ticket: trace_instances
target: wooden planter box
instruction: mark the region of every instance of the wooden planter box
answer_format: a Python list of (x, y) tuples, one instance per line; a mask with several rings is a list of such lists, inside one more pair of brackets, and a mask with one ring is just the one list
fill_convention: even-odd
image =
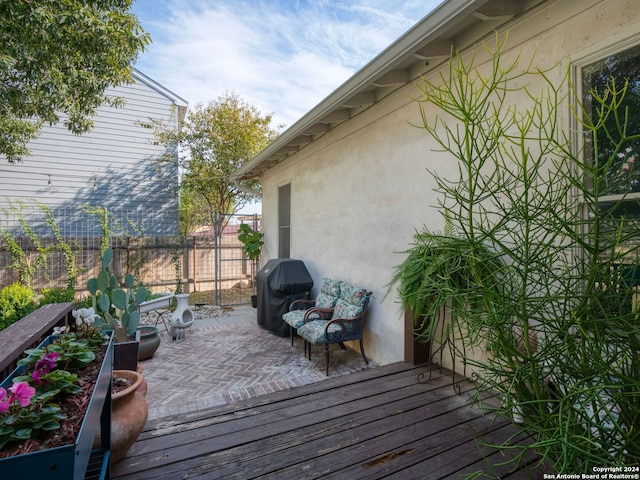
[[(111, 394), (113, 351), (113, 336), (108, 344), (103, 362), (79, 433), (75, 443), (68, 445), (0, 459), (0, 478), (16, 478), (58, 480), (101, 479), (110, 479), (111, 408)], [(25, 367), (18, 367), (0, 385), (6, 388), (12, 384), (11, 379), (22, 372)], [(94, 449), (92, 445), (99, 430), (100, 432), (100, 449)], [(51, 342), (52, 337), (48, 337), (40, 346), (44, 346)]]

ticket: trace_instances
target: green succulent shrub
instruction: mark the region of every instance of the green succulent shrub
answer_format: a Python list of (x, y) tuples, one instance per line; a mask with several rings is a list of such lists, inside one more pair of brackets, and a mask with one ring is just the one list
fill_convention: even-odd
[(89, 280), (87, 286), (92, 298), (92, 307), (97, 316), (94, 323), (97, 328), (114, 330), (115, 342), (127, 342), (136, 331), (139, 324), (140, 316), (138, 309), (139, 304), (147, 300), (150, 293), (146, 287), (138, 285), (133, 275), (128, 272), (123, 279), (123, 286), (119, 286), (116, 276), (108, 269), (113, 257), (113, 250), (109, 248), (104, 251), (102, 259), (102, 268), (97, 277)]

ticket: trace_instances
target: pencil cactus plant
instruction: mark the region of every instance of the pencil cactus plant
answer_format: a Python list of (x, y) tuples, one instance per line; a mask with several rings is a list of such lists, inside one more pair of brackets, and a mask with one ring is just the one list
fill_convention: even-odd
[(94, 325), (99, 328), (114, 330), (114, 337), (116, 342), (127, 342), (136, 331), (139, 324), (140, 316), (138, 309), (139, 304), (145, 301), (150, 294), (146, 287), (138, 285), (132, 274), (128, 273), (123, 278), (124, 285), (120, 288), (116, 276), (108, 269), (113, 257), (113, 250), (109, 247), (104, 253), (102, 259), (102, 268), (97, 277), (88, 280), (87, 287), (92, 297), (92, 306), (97, 316)]

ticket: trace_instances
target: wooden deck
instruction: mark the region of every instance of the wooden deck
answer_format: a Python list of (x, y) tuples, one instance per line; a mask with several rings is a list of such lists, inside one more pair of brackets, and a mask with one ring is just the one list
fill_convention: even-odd
[(542, 473), (533, 469), (534, 459), (512, 472), (513, 467), (499, 466), (506, 458), (502, 453), (477, 445), (481, 436), (491, 442), (500, 442), (518, 431), (512, 424), (470, 406), (469, 398), (473, 392), (473, 384), (461, 382), (462, 394), (455, 395), (449, 374), (441, 375), (436, 372), (427, 384), (417, 382), (417, 375), (428, 369), (403, 363), (396, 363), (326, 380), (308, 385), (206, 410), (150, 421), (123, 461), (113, 467), (112, 479), (169, 479), (192, 478), (204, 479), (233, 478), (237, 479), (270, 478), (298, 480), (319, 478), (340, 479), (426, 479), (457, 478), (492, 464), (498, 477), (511, 479), (542, 478)]

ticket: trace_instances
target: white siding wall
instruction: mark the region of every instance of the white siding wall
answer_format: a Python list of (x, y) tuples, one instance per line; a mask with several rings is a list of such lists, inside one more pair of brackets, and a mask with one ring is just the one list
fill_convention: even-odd
[(34, 199), (52, 208), (67, 207), (73, 210), (80, 205), (103, 206), (113, 210), (117, 208), (129, 210), (135, 209), (162, 214), (163, 221), (146, 227), (156, 230), (148, 233), (168, 234), (177, 233), (177, 170), (165, 166), (161, 171), (155, 171), (154, 162), (165, 150), (162, 146), (153, 145), (153, 132), (139, 125), (140, 121), (148, 122), (150, 118), (161, 119), (177, 126), (177, 111), (171, 99), (142, 82), (137, 81), (133, 84), (109, 89), (107, 93), (125, 98), (126, 105), (120, 108), (100, 107), (94, 119), (94, 129), (85, 135), (77, 136), (70, 133), (61, 122), (54, 126), (45, 126), (40, 136), (29, 144), (32, 155), (17, 164), (9, 164), (0, 156), (0, 209), (8, 207), (10, 201), (15, 205), (18, 201), (27, 202)]
[[(384, 299), (394, 266), (401, 262), (416, 230), (425, 225), (434, 230), (442, 229), (443, 221), (438, 210), (433, 181), (426, 170), (431, 169), (448, 178), (454, 178), (458, 166), (443, 154), (434, 152), (435, 144), (424, 131), (411, 125), (421, 123), (418, 105), (409, 99), (417, 95), (416, 87), (408, 87), (327, 134), (282, 164), (268, 171), (263, 178), (263, 218), (265, 233), (264, 261), (277, 257), (277, 187), (290, 182), (292, 194), (292, 240), (291, 257), (305, 261), (317, 287), (323, 276), (338, 278), (373, 291), (365, 337), (365, 352), (381, 364), (403, 359), (403, 315), (394, 291)], [(569, 59), (576, 60), (640, 34), (640, 9), (635, 1), (564, 0), (552, 3), (543, 11), (513, 25), (509, 34), (507, 58), (522, 49), (527, 60), (537, 43), (537, 62), (548, 67), (560, 60), (561, 66), (555, 75), (560, 78), (562, 68), (568, 66)], [(567, 129), (570, 117), (568, 104), (564, 118)]]

